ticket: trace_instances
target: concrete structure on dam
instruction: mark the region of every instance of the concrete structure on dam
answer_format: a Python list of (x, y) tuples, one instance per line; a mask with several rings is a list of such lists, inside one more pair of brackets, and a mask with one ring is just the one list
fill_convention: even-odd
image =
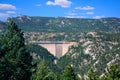
[(37, 44), (47, 49), (50, 53), (59, 58), (64, 55), (65, 55), (71, 45), (72, 45), (76, 42), (55, 42), (45, 41), (41, 41), (39, 42), (34, 42)]

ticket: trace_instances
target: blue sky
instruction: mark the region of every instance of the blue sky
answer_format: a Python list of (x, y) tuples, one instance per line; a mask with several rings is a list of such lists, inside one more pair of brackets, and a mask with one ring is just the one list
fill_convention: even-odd
[(78, 18), (94, 18), (111, 17), (119, 17), (120, 19), (120, 0), (0, 0), (0, 20), (4, 20), (8, 17), (13, 17), (23, 14), (21, 15), (36, 16), (53, 17), (61, 17)]

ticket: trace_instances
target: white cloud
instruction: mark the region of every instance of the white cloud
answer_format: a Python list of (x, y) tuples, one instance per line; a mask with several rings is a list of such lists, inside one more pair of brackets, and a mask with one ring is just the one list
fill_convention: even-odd
[(0, 4), (0, 10), (16, 10), (16, 7), (10, 4)]
[(41, 4), (37, 4), (34, 6), (41, 7)]
[(9, 16), (9, 14), (4, 13), (0, 13), (0, 18), (4, 18)]
[(91, 6), (86, 6), (84, 7), (77, 7), (74, 9), (83, 10), (94, 10), (95, 8)]
[(95, 16), (92, 18), (98, 19), (102, 18), (102, 16)]
[(8, 14), (16, 14), (16, 12), (14, 11), (7, 11)]
[(50, 5), (56, 5), (60, 6), (64, 8), (70, 7), (72, 3), (71, 1), (67, 0), (54, 0), (54, 2), (50, 1), (46, 1), (48, 2), (45, 4)]
[(93, 14), (95, 13), (93, 12), (86, 12), (86, 14), (94, 15)]

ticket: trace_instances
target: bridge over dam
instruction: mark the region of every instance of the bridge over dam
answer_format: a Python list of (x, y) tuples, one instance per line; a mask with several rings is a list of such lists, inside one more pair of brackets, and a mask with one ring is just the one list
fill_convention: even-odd
[(64, 55), (65, 55), (71, 45), (75, 44), (75, 42), (59, 42), (61, 41), (57, 42), (45, 41), (41, 41), (39, 42), (34, 42), (37, 44), (47, 49), (50, 53), (59, 58)]

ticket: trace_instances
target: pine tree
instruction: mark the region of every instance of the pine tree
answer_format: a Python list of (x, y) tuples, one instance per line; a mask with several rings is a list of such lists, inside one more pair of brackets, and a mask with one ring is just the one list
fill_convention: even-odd
[(29, 80), (31, 75), (31, 70), (30, 72), (31, 64), (31, 59), (32, 59), (29, 53), (25, 47), (25, 41), (23, 36), (23, 32), (21, 32), (21, 31), (18, 27), (14, 22), (11, 22), (9, 26), (8, 27), (7, 31), (6, 32), (4, 36), (3, 34), (3, 38), (2, 41), (4, 43), (0, 46), (2, 46), (0, 50), (0, 56), (2, 53), (2, 57), (0, 57), (0, 80)]
[(97, 75), (93, 69), (89, 69), (91, 70), (88, 72), (88, 77), (89, 79), (87, 80), (99, 80), (99, 76)]
[(46, 61), (43, 61), (39, 63), (37, 67), (36, 73), (34, 74), (33, 75), (31, 79), (32, 80), (59, 80), (55, 73), (53, 72), (45, 62)]
[(120, 66), (117, 64), (112, 64), (111, 66), (107, 68), (107, 73), (105, 75), (105, 80), (120, 80)]
[(67, 66), (66, 67), (62, 76), (62, 80), (77, 80), (77, 76), (74, 72), (73, 68), (69, 65)]

